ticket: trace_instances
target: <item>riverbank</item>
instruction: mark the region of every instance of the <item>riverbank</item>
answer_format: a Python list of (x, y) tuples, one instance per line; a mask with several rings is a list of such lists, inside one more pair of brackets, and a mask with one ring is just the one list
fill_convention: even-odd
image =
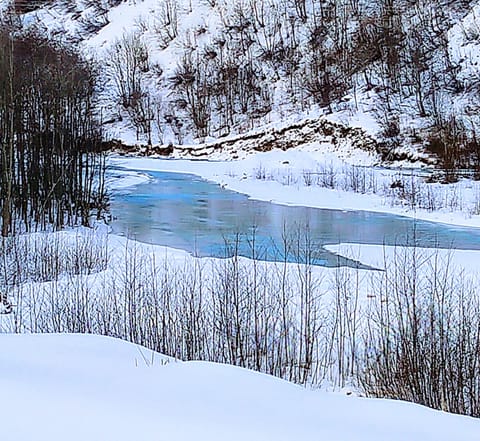
[[(399, 215), (424, 220), (468, 227), (480, 227), (480, 182), (461, 178), (457, 183), (445, 184), (427, 182), (433, 171), (425, 169), (391, 169), (376, 167), (376, 158), (365, 151), (353, 151), (337, 152), (326, 150), (320, 145), (312, 144), (298, 150), (259, 153), (234, 161), (208, 161), (177, 159), (122, 157), (113, 155), (109, 157), (109, 165), (140, 171), (163, 171), (193, 174), (218, 184), (225, 188), (248, 195), (250, 198), (280, 204), (342, 210), (357, 210)], [(110, 182), (111, 188), (116, 188), (115, 182)]]

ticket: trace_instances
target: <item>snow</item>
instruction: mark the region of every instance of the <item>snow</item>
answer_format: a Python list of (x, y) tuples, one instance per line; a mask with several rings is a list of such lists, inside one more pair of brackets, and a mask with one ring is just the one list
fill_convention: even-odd
[(450, 30), (448, 34), (449, 42), (449, 52), (453, 62), (457, 63), (460, 67), (460, 71), (457, 77), (459, 81), (463, 83), (466, 88), (479, 81), (480, 45), (480, 4), (476, 4), (465, 17)]
[(105, 183), (107, 187), (116, 191), (120, 190), (141, 184), (149, 181), (150, 179), (148, 175), (144, 173), (138, 173), (140, 172), (122, 170), (120, 173), (109, 172), (106, 177)]
[(378, 269), (383, 270), (396, 260), (395, 256), (406, 252), (408, 256), (415, 252), (418, 263), (425, 262), (432, 264), (436, 261), (439, 264), (449, 265), (451, 275), (463, 272), (473, 278), (480, 276), (480, 271), (478, 263), (480, 255), (478, 251), (468, 250), (459, 250), (437, 249), (417, 247), (414, 249), (410, 247), (400, 247), (381, 245), (343, 243), (334, 245), (325, 245), (326, 249), (341, 256), (349, 258)]
[[(135, 345), (110, 338), (87, 335), (0, 335), (0, 412), (3, 421), (2, 438), (9, 440), (142, 440), (157, 439), (180, 440), (270, 440), (319, 439), (333, 441), (453, 441), (479, 441), (480, 421), (397, 401), (369, 399), (304, 389), (275, 378), (235, 367), (203, 362), (181, 362)], [(466, 180), (447, 186), (431, 184), (437, 198), (459, 198), (457, 205), (431, 212), (393, 204), (382, 195), (324, 188), (305, 184), (305, 176), (330, 169), (341, 175), (351, 165), (364, 167), (382, 185), (388, 186), (400, 175), (418, 174), (425, 172), (379, 169), (376, 155), (349, 146), (315, 142), (294, 150), (251, 154), (241, 152), (239, 161), (231, 161), (231, 155), (215, 154), (210, 161), (170, 160), (153, 158), (109, 157), (110, 165), (127, 168), (108, 177), (108, 189), (118, 191), (149, 180), (147, 171), (168, 171), (194, 174), (256, 199), (282, 204), (334, 209), (375, 211), (464, 226), (480, 227), (480, 187), (474, 182)], [(23, 17), (25, 26), (41, 26), (47, 36), (78, 42), (86, 55), (104, 62), (111, 47), (123, 34), (139, 31), (147, 44), (152, 68), (158, 65), (167, 77), (172, 73), (186, 40), (200, 27), (205, 27), (205, 34), (195, 37), (200, 48), (214, 38), (219, 25), (220, 13), (211, 9), (206, 2), (195, 2), (195, 13), (189, 12), (188, 1), (178, 2), (182, 13), (179, 36), (165, 49), (159, 48), (155, 25), (161, 7), (158, 0), (128, 0), (110, 9), (99, 32), (86, 34), (81, 22), (97, 21), (90, 6), (76, 1), (77, 11), (67, 12), (61, 4), (48, 5)], [(449, 51), (453, 61), (462, 66), (459, 78), (467, 88), (478, 80), (478, 43), (480, 6), (476, 6), (449, 34)], [(179, 265), (195, 258), (180, 250), (131, 243), (126, 239), (110, 235), (108, 239), (109, 262), (107, 270), (84, 278), (81, 282), (91, 285), (92, 291), (99, 291), (105, 281), (114, 276), (114, 269), (125, 268), (126, 248), (134, 246)], [(359, 91), (358, 95), (348, 94), (328, 120), (362, 128), (371, 136), (381, 131), (376, 118), (376, 93)], [(328, 246), (329, 250), (376, 268), (382, 268), (395, 257), (396, 248), (373, 245), (341, 244)], [(436, 256), (478, 276), (478, 252), (417, 249), (423, 255)], [(324, 111), (314, 107), (303, 112), (291, 113), (279, 103), (262, 122), (263, 127), (278, 127), (309, 117), (320, 117)], [(110, 125), (108, 134), (129, 144), (138, 143), (134, 129), (124, 121)], [(115, 108), (113, 92), (108, 87), (101, 106)], [(335, 269), (315, 268), (314, 273), (332, 275)], [(362, 284), (366, 284), (369, 271), (360, 271)], [(285, 91), (276, 85), (275, 92), (280, 98)], [(48, 283), (38, 284), (38, 292), (48, 288)], [(413, 117), (402, 115), (409, 125)], [(461, 96), (456, 106), (466, 105)], [(75, 238), (70, 232), (63, 232), (66, 237)], [(7, 3), (0, 0), (0, 10)], [(202, 262), (215, 261), (206, 257)], [(329, 280), (325, 277), (325, 291)]]
[(480, 420), (435, 411), (416, 405), (396, 401), (369, 399), (308, 390), (269, 376), (231, 366), (201, 362), (179, 362), (136, 345), (110, 338), (87, 335), (52, 334), (48, 335), (0, 335), (0, 387), (2, 394), (0, 409), (3, 421), (2, 438), (15, 441), (98, 440), (209, 440), (268, 440), (319, 439), (333, 441), (454, 441), (477, 441), (480, 428)]
[(375, 115), (375, 106), (379, 104), (377, 102), (378, 96), (372, 91), (367, 91), (355, 96), (348, 95), (343, 98), (345, 110), (338, 110), (324, 117), (330, 121), (335, 122), (348, 126), (360, 128), (366, 131), (370, 136), (377, 136), (381, 129)]
[[(124, 157), (110, 156), (109, 164), (133, 170), (149, 171), (164, 171), (194, 174), (231, 190), (246, 194), (254, 199), (289, 205), (307, 206), (330, 209), (368, 211), (406, 216), (418, 219), (439, 222), (461, 226), (480, 227), (480, 217), (475, 210), (480, 192), (479, 184), (475, 181), (463, 180), (456, 184), (429, 184), (435, 199), (442, 200), (446, 205), (451, 204), (453, 208), (430, 211), (395, 205), (391, 201), (380, 194), (362, 193), (306, 185), (303, 178), (306, 173), (319, 173), (331, 169), (339, 173), (343, 172), (345, 167), (354, 164), (371, 165), (366, 170), (367, 175), (371, 173), (380, 188), (383, 184), (386, 188), (402, 174), (406, 177), (429, 173), (425, 171), (377, 168), (373, 167), (376, 158), (367, 152), (359, 150), (332, 151), (328, 149), (328, 145), (311, 144), (295, 150), (256, 153), (234, 161), (225, 160), (209, 161), (174, 159)], [(260, 180), (259, 175), (265, 176)]]

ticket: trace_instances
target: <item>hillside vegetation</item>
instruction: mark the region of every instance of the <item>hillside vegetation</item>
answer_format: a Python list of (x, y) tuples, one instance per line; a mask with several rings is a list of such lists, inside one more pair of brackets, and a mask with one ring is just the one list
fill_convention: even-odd
[(21, 27), (46, 31), (52, 37), (77, 45), (88, 56), (100, 64), (103, 78), (99, 85), (99, 109), (113, 137), (143, 143), (178, 144), (202, 142), (248, 131), (259, 126), (284, 124), (325, 114), (348, 125), (361, 126), (378, 138), (386, 152), (394, 153), (407, 148), (434, 153), (444, 168), (475, 165), (480, 151), (476, 135), (478, 128), (479, 80), (477, 62), (480, 33), (478, 2), (471, 0), (235, 0), (153, 0), (121, 2), (117, 0), (71, 0), (26, 2), (16, 0), (14, 9), (21, 15)]
[(99, 62), (102, 72), (98, 90), (98, 109), (112, 136), (146, 144), (193, 143), (245, 132), (260, 126), (286, 124), (310, 117), (329, 114), (335, 120), (362, 127), (379, 138), (384, 151), (394, 153), (407, 148), (436, 154), (445, 168), (475, 165), (478, 161), (478, 95), (479, 79), (476, 67), (480, 34), (478, 2), (471, 0), (254, 0), (153, 0), (121, 2), (117, 0), (75, 0), (26, 2), (17, 0), (11, 7), (20, 16), (19, 27), (43, 29), (52, 37), (77, 45), (87, 56)]

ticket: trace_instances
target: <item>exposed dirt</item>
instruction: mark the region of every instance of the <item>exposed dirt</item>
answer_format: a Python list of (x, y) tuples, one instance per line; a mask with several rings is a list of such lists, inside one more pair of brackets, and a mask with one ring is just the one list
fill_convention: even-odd
[(208, 158), (218, 153), (236, 160), (242, 153), (257, 152), (265, 152), (275, 149), (286, 150), (298, 147), (305, 144), (317, 142), (349, 147), (353, 149), (359, 149), (376, 154), (385, 161), (388, 156), (388, 161), (409, 160), (403, 152), (386, 151), (386, 146), (367, 134), (363, 129), (350, 127), (323, 119), (316, 119), (303, 121), (286, 127), (268, 129), (247, 133), (223, 140), (195, 145), (162, 145), (158, 146), (138, 145), (132, 146), (126, 145), (119, 141), (114, 140), (104, 144), (105, 149), (121, 154), (134, 154), (138, 156), (169, 156), (187, 158)]

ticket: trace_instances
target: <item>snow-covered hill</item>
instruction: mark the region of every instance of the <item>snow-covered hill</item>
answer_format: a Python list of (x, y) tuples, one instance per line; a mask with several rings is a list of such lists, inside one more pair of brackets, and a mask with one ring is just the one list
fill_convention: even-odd
[(110, 338), (82, 335), (0, 335), (0, 411), (2, 415), (2, 439), (10, 441), (39, 441), (172, 440), (245, 440), (254, 441), (306, 439), (332, 441), (477, 441), (480, 430), (480, 420), (435, 411), (419, 406), (396, 401), (376, 400), (307, 390), (269, 376), (230, 366), (200, 362), (179, 362), (135, 345)]
[[(100, 66), (99, 111), (109, 136), (130, 144), (192, 144), (245, 133), (260, 127), (285, 127), (305, 119), (325, 116), (334, 121), (362, 128), (382, 142), (386, 151), (397, 153), (396, 157), (416, 158), (415, 153), (427, 147), (441, 156), (443, 148), (457, 145), (469, 151), (475, 150), (471, 143), (478, 131), (478, 68), (476, 60), (480, 52), (478, 10), (480, 3), (475, 0), (456, 2), (446, 0), (424, 1), (361, 0), (354, 2), (343, 0), (271, 0), (250, 1), (164, 0), (55, 0), (35, 2), (35, 7), (18, 7), (20, 26), (76, 46)], [(10, 0), (2, 0), (3, 10)]]

